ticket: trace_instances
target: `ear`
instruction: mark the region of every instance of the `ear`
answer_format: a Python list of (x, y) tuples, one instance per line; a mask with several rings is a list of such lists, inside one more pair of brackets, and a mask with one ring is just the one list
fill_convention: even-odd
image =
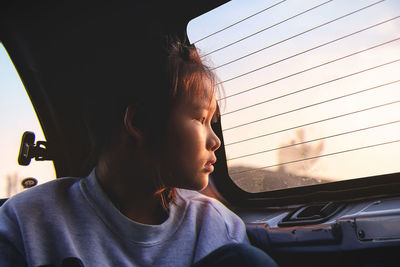
[(137, 125), (135, 125), (136, 117), (136, 111), (134, 107), (132, 106), (128, 106), (125, 111), (124, 121), (124, 125), (127, 132), (127, 133), (139, 143), (142, 143), (144, 136), (142, 130), (137, 127)]

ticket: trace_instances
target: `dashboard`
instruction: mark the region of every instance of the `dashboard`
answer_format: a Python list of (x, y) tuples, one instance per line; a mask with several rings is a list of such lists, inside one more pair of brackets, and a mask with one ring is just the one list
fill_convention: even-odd
[[(247, 226), (249, 238), (252, 243), (262, 248), (277, 259), (278, 263), (283, 266), (303, 261), (311, 265), (317, 265), (329, 258), (325, 264), (331, 266), (339, 264), (346, 266), (399, 266), (400, 262), (397, 254), (400, 247), (400, 196), (390, 198), (366, 200), (349, 203), (340, 203), (344, 206), (324, 222), (316, 224), (310, 224), (299, 221), (289, 226), (280, 226), (286, 217), (300, 210), (304, 211), (307, 206), (303, 206), (283, 211), (270, 211), (245, 212), (238, 211), (238, 213), (245, 222)], [(319, 210), (311, 208), (309, 210), (314, 210), (316, 214), (307, 214), (307, 219), (311, 217), (318, 217)]]

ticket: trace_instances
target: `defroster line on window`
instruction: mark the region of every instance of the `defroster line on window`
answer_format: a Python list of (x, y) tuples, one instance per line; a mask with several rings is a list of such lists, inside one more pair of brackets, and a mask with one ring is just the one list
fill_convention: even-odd
[(237, 144), (264, 137), (296, 129), (316, 124), (348, 116), (376, 109), (395, 104), (400, 103), (400, 100), (395, 100), (397, 101), (394, 101), (378, 105), (351, 112), (342, 114), (327, 118), (295, 126), (276, 131), (260, 135), (253, 137), (240, 140), (225, 144), (225, 146), (228, 146)]
[(243, 155), (227, 159), (229, 160), (227, 161), (231, 161), (256, 155), (263, 154), (283, 149), (306, 144), (314, 142), (316, 142), (333, 138), (345, 135), (361, 132), (386, 126), (392, 125), (398, 123), (400, 123), (400, 120), (395, 120), (397, 121), (393, 121), (385, 123), (380, 124), (358, 129), (331, 135), (310, 140), (292, 144), (278, 147), (276, 148), (260, 151)]
[(287, 60), (309, 52), (325, 46), (336, 42), (368, 30), (372, 29), (379, 26), (397, 19), (400, 18), (400, 16), (396, 16), (396, 17), (391, 18), (375, 24), (359, 30), (332, 40), (313, 47), (309, 49), (300, 52), (284, 58), (273, 62), (262, 66), (233, 77), (225, 80), (220, 83), (224, 83), (250, 74), (258, 71), (272, 66)]
[(287, 0), (283, 0), (281, 1), (276, 3), (261, 10), (240, 20), (223, 28), (212, 33), (193, 42), (193, 44), (195, 44), (213, 36), (228, 29), (245, 21), (268, 10), (286, 1)]
[(270, 102), (287, 97), (293, 95), (310, 90), (311, 89), (315, 88), (344, 79), (350, 77), (363, 73), (373, 70), (379, 69), (379, 68), (395, 63), (400, 62), (400, 58), (398, 59), (381, 64), (352, 73), (342, 76), (314, 85), (301, 89), (285, 94), (272, 98), (247, 106), (240, 108), (224, 113), (221, 114), (221, 116), (225, 116), (234, 113), (248, 109), (256, 106)]
[(322, 101), (311, 104), (301, 107), (272, 115), (256, 120), (241, 124), (227, 128), (223, 129), (223, 131), (228, 131), (237, 128), (241, 127), (266, 120), (284, 115), (302, 110), (320, 105), (330, 102), (334, 101), (348, 97), (363, 93), (381, 88), (385, 86), (391, 85), (400, 82), (400, 80), (397, 80), (389, 82), (386, 83), (371, 87), (360, 90), (347, 94), (332, 98)]
[[(357, 13), (361, 11), (369, 8), (383, 2), (386, 0), (381, 0), (379, 1), (371, 4), (341, 16), (329, 21), (316, 26), (307, 30), (294, 35), (282, 40), (252, 52), (240, 57), (222, 64), (216, 67), (212, 68), (212, 70), (215, 70), (222, 67), (233, 63), (260, 52), (270, 48), (277, 45), (285, 42), (305, 34), (332, 23), (349, 16)], [(212, 53), (209, 53), (204, 56), (211, 54)], [(240, 42), (243, 38), (239, 40)], [(238, 41), (234, 42), (237, 43)], [(227, 46), (223, 47), (226, 48)], [(220, 50), (223, 48), (219, 49)]]
[(285, 76), (259, 85), (254, 87), (252, 87), (236, 93), (221, 98), (218, 100), (221, 100), (233, 97), (260, 88), (286, 79), (321, 67), (353, 56), (372, 50), (392, 43), (400, 40), (400, 37), (393, 39), (379, 44), (371, 47), (354, 52), (346, 55), (314, 66)]
[[(256, 32), (228, 44), (212, 51), (202, 55), (202, 57), (206, 57), (214, 53), (227, 48), (242, 41), (254, 36), (263, 32), (279, 25), (297, 17), (304, 14), (309, 12), (328, 3), (334, 1), (332, 0), (328, 0), (311, 8), (301, 12), (295, 15), (281, 21), (272, 25), (262, 29)], [(219, 66), (214, 69), (216, 69), (222, 66)], [(383, 1), (385, 0), (380, 0)]]
[(265, 169), (291, 164), (305, 161), (310, 160), (326, 157), (345, 153), (348, 153), (360, 150), (377, 147), (380, 146), (392, 144), (400, 142), (400, 139), (396, 140), (385, 142), (371, 145), (360, 147), (345, 150), (321, 155), (297, 160), (290, 161), (282, 163), (276, 164), (271, 165), (258, 168), (254, 168), (246, 170), (230, 173), (230, 175), (236, 175), (248, 172)]

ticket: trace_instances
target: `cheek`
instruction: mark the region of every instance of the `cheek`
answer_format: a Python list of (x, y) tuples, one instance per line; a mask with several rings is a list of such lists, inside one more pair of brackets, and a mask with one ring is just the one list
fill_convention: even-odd
[(185, 123), (181, 123), (179, 127), (176, 127), (174, 131), (171, 133), (169, 141), (169, 149), (170, 154), (166, 155), (169, 162), (173, 162), (173, 165), (176, 165), (175, 168), (189, 168), (193, 166), (197, 166), (197, 161), (201, 155), (202, 137), (201, 126), (196, 124), (197, 123), (193, 121), (189, 121)]
[(201, 133), (199, 127), (192, 122), (191, 124), (187, 125), (182, 125), (182, 126), (179, 132), (177, 133), (176, 138), (176, 144), (177, 152), (181, 153), (183, 157), (187, 156), (188, 157), (192, 156), (196, 154), (199, 154), (200, 150), (201, 142)]

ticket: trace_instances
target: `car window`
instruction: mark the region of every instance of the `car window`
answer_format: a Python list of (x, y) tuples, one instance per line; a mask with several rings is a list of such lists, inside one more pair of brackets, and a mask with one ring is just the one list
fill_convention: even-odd
[(232, 1), (191, 21), (187, 30), (190, 41), (196, 45), (204, 59), (217, 74), (225, 93), (220, 99), (222, 107), (221, 121), (229, 174), (237, 185), (248, 192), (260, 192), (400, 172), (400, 82), (399, 78), (400, 60), (400, 2), (396, 0), (378, 1), (374, 0), (300, 1), (279, 1)]
[(17, 161), (22, 134), (26, 131), (31, 131), (35, 133), (36, 137), (36, 141), (45, 141), (42, 130), (31, 103), (22, 83), (4, 47), (0, 43), (0, 123), (1, 127), (0, 138), (0, 198), (8, 198), (24, 189), (21, 183), (25, 178), (33, 177), (40, 183), (46, 182), (56, 177), (52, 161), (43, 161), (37, 162), (33, 158), (29, 166), (20, 166)]

